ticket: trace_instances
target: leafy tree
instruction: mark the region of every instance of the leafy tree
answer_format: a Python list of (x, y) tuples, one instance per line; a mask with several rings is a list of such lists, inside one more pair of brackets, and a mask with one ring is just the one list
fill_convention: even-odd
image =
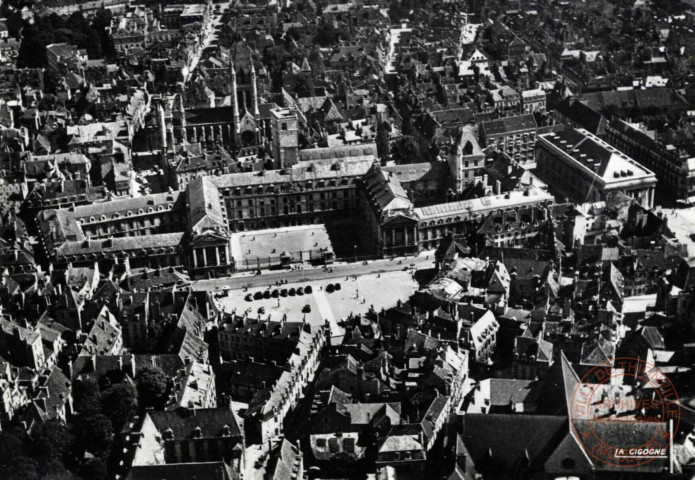
[(13, 459), (11, 463), (2, 469), (2, 478), (9, 480), (37, 480), (40, 478), (39, 473), (39, 466), (37, 462), (31, 458), (26, 456), (18, 456)]
[(105, 9), (101, 9), (94, 15), (92, 26), (99, 38), (101, 45), (101, 49), (105, 58), (112, 58), (116, 56), (117, 52), (111, 36), (108, 29), (110, 28), (112, 18), (112, 14), (111, 10)]
[(106, 480), (110, 478), (106, 464), (106, 462), (100, 457), (94, 457), (85, 461), (80, 468), (79, 474), (80, 474), (82, 478), (93, 480)]
[(338, 30), (335, 27), (332, 22), (324, 22), (318, 29), (317, 34), (314, 39), (314, 43), (319, 45), (323, 47), (327, 47), (331, 46), (335, 44), (339, 41), (340, 37)]
[(17, 428), (5, 431), (0, 433), (0, 471), (15, 460), (17, 458), (26, 453), (27, 449), (27, 445), (29, 438), (25, 431), (20, 428)]
[(80, 382), (76, 382), (73, 392), (74, 404), (75, 410), (81, 415), (87, 417), (98, 413), (102, 410), (100, 390), (96, 380), (90, 378)]
[(41, 480), (79, 480), (73, 473), (64, 469), (59, 471), (50, 471), (41, 473)]
[(283, 47), (275, 45), (275, 46), (268, 47), (264, 50), (263, 59), (263, 63), (268, 69), (271, 79), (271, 88), (275, 91), (279, 91), (282, 86), (282, 72), (285, 65), (291, 58), (288, 52)]
[(98, 12), (92, 23), (85, 19), (81, 12), (75, 12), (67, 20), (55, 14), (49, 16), (37, 18), (33, 24), (25, 23), (17, 62), (19, 67), (29, 67), (38, 68), (47, 66), (46, 46), (53, 43), (65, 42), (73, 44), (80, 48), (86, 48), (89, 58), (101, 58), (105, 55), (112, 56), (116, 53), (107, 28), (110, 24), (111, 13), (105, 10)]
[(66, 425), (61, 421), (57, 419), (50, 419), (37, 426), (32, 435), (32, 447), (30, 450), (34, 458), (44, 464), (47, 464), (53, 461), (62, 461), (67, 455), (72, 447), (74, 439)]
[(287, 37), (288, 38), (292, 38), (296, 41), (298, 41), (303, 38), (305, 34), (303, 30), (298, 27), (290, 27), (285, 33)]
[(397, 164), (406, 164), (417, 163), (421, 161), (421, 158), (419, 152), (419, 146), (412, 136), (404, 136), (393, 144), (392, 149), (392, 155)]
[(114, 431), (120, 431), (133, 415), (137, 408), (137, 398), (136, 391), (130, 383), (124, 382), (120, 382), (108, 388), (102, 396), (102, 410), (111, 420)]
[(78, 423), (78, 428), (76, 432), (77, 440), (77, 446), (79, 450), (99, 454), (107, 452), (113, 440), (113, 428), (111, 420), (105, 414), (98, 414), (85, 418)]
[(44, 33), (40, 33), (40, 30), (34, 25), (29, 25), (24, 27), (22, 42), (21, 42), (17, 60), (17, 66), (21, 68), (35, 68), (47, 66), (46, 51), (46, 45), (50, 44), (50, 38)]
[(166, 395), (168, 387), (168, 379), (164, 372), (158, 367), (148, 365), (139, 371), (136, 378), (137, 391), (141, 407), (145, 408), (150, 407), (159, 408), (163, 408), (166, 400)]
[(376, 133), (376, 139), (377, 153), (383, 164), (388, 160), (390, 156), (389, 135), (391, 130), (389, 124), (385, 122), (379, 122)]

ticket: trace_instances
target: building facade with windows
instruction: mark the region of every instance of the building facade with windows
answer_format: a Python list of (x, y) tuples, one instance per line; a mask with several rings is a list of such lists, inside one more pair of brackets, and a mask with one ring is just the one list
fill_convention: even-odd
[(564, 196), (576, 203), (593, 203), (605, 200), (608, 194), (620, 192), (634, 199), (645, 208), (652, 208), (654, 204), (654, 193), (656, 185), (656, 177), (654, 173), (641, 165), (630, 157), (584, 129), (568, 129), (557, 133), (553, 132), (539, 136), (537, 151), (537, 171), (540, 176), (556, 194)]
[(492, 148), (505, 153), (522, 165), (531, 165), (534, 161), (534, 150), (538, 128), (535, 118), (532, 114), (522, 114), (524, 115), (511, 116), (485, 122), (481, 124), (479, 133), (481, 146), (484, 148)]

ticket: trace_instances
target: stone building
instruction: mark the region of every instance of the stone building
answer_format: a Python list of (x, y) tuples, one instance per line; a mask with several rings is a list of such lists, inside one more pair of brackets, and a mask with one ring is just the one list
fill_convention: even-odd
[(44, 366), (45, 360), (42, 338), (39, 329), (28, 328), (20, 325), (12, 321), (8, 318), (2, 317), (0, 320), (0, 349), (7, 358), (13, 365), (29, 367), (35, 369), (40, 369)]
[(695, 154), (671, 145), (666, 145), (651, 138), (646, 134), (634, 128), (622, 119), (610, 123), (605, 129), (605, 141), (625, 153), (645, 167), (654, 172), (658, 181), (657, 188), (670, 198), (688, 203), (695, 201)]
[(458, 193), (462, 192), (468, 185), (474, 181), (476, 176), (480, 176), (484, 174), (485, 170), (485, 155), (481, 149), (475, 136), (472, 129), (462, 128), (455, 143), (455, 147), (449, 150), (447, 157), (447, 161), (449, 165), (453, 191)]
[(484, 148), (492, 147), (507, 154), (521, 165), (531, 165), (534, 161), (534, 149), (536, 141), (536, 136), (538, 128), (534, 116), (530, 114), (522, 114), (524, 115), (511, 116), (485, 122), (482, 122), (479, 132), (481, 146)]
[(654, 204), (654, 194), (656, 183), (656, 175), (628, 156), (584, 129), (569, 129), (559, 132), (540, 135), (537, 150), (537, 171), (542, 180), (546, 182), (552, 190), (576, 203), (596, 202), (605, 200), (608, 194), (620, 192), (634, 199), (643, 207), (652, 208)]

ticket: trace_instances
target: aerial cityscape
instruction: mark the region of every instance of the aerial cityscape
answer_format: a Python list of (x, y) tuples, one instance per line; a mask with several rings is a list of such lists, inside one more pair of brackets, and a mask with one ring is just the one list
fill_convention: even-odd
[(695, 0), (0, 0), (0, 480), (417, 480), (421, 479), (506, 480), (695, 479)]

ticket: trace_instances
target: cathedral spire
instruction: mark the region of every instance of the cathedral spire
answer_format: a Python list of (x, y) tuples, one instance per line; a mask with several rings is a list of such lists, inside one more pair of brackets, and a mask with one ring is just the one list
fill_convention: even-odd
[(233, 60), (230, 52), (230, 72), (232, 87), (231, 98), (233, 110), (233, 118), (235, 134), (239, 132), (239, 110), (238, 103), (237, 88), (236, 73), (234, 65)]
[(252, 92), (252, 103), (253, 115), (257, 120), (260, 115), (258, 103), (258, 97), (257, 86), (256, 73), (253, 61), (251, 61), (251, 68), (250, 72)]
[(158, 116), (158, 123), (160, 139), (160, 148), (163, 153), (167, 151), (167, 134), (165, 116), (165, 112), (162, 103), (159, 103), (157, 108)]

